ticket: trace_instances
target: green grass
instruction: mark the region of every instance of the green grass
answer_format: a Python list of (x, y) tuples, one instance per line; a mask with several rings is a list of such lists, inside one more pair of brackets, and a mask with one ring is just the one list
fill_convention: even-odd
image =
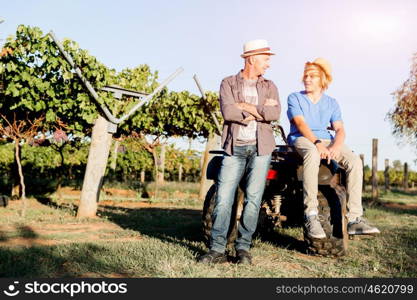
[[(185, 277), (341, 277), (417, 277), (417, 209), (389, 208), (382, 206), (375, 206), (366, 209), (365, 216), (380, 228), (382, 234), (376, 237), (363, 237), (349, 241), (349, 253), (340, 259), (311, 256), (303, 253), (302, 228), (285, 228), (275, 232), (268, 240), (255, 239), (253, 248), (254, 266), (241, 266), (230, 263), (209, 266), (198, 264), (195, 259), (207, 250), (204, 245), (201, 233), (201, 202), (195, 199), (179, 199), (173, 198), (156, 199), (154, 204), (135, 208), (125, 207), (118, 201), (115, 206), (100, 207), (99, 218), (88, 220), (75, 219), (73, 210), (52, 205), (42, 205), (31, 199), (26, 218), (17, 217), (20, 205), (13, 203), (9, 208), (0, 208), (0, 276), (9, 277)], [(41, 239), (58, 242), (49, 246), (34, 245), (30, 246), (6, 245), (17, 237), (36, 240)], [(388, 195), (399, 201), (404, 195), (395, 191)], [(75, 232), (70, 230), (73, 225), (88, 229)], [(417, 196), (407, 195), (407, 201), (417, 201)], [(39, 225), (45, 230), (52, 229), (48, 232), (40, 232)], [(58, 231), (58, 225), (69, 230)]]
[[(393, 189), (386, 191), (385, 192), (383, 188), (379, 188), (379, 198), (378, 200), (382, 203), (393, 203), (407, 205), (417, 205), (417, 190), (411, 190), (406, 192), (402, 190), (397, 189)], [(368, 191), (363, 194), (364, 198), (370, 200), (371, 198), (371, 192)]]
[(167, 192), (171, 194), (176, 192), (180, 192), (188, 194), (198, 194), (199, 192), (199, 184), (198, 184), (191, 182), (166, 182), (162, 184), (158, 184), (158, 185), (154, 182), (150, 182), (152, 183), (147, 184), (147, 189), (152, 190), (156, 188), (156, 187), (161, 191)]
[(393, 191), (389, 191), (382, 193), (381, 192), (381, 197), (380, 197), (383, 202), (391, 202), (403, 204), (417, 204), (417, 191), (411, 192), (407, 192), (399, 191), (391, 190)]

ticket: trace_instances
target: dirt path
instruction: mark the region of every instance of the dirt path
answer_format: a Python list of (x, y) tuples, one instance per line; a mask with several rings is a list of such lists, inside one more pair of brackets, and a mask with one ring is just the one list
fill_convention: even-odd
[(388, 202), (383, 204), (383, 206), (390, 208), (397, 208), (407, 210), (416, 210), (417, 208), (417, 204), (404, 204), (391, 202)]

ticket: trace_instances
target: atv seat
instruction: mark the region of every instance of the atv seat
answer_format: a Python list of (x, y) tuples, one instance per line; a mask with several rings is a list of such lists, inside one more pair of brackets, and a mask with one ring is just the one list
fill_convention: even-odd
[[(289, 160), (296, 165), (297, 171), (297, 176), (299, 181), (303, 180), (302, 170), (303, 172), (303, 159), (296, 150), (294, 146), (284, 145), (277, 145), (275, 149), (272, 154), (272, 161)], [(322, 159), (319, 171), (319, 185), (328, 185), (333, 176), (340, 173), (343, 169), (343, 167), (339, 165), (337, 161), (333, 159), (328, 164), (326, 159)]]

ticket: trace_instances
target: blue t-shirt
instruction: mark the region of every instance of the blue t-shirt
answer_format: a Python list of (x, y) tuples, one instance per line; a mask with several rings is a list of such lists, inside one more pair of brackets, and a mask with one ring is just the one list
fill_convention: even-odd
[[(288, 96), (288, 106), (287, 115), (290, 121), (291, 121), (295, 116), (303, 116), (306, 122), (317, 138), (322, 139), (333, 139), (333, 137), (327, 129), (327, 127), (336, 121), (342, 121), (342, 118), (340, 108), (336, 100), (325, 94), (323, 94), (320, 100), (315, 104), (308, 98), (304, 91), (300, 92), (294, 92)], [(293, 145), (296, 139), (302, 135), (294, 124), (290, 122), (290, 132), (288, 136), (288, 141), (290, 145)]]

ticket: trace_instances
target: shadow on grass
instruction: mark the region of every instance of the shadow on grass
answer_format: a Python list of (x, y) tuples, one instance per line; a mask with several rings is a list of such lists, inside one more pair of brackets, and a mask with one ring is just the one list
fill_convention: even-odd
[(193, 242), (203, 242), (201, 223), (201, 211), (188, 209), (138, 208), (137, 209), (108, 206), (102, 206), (100, 209), (100, 215), (117, 224), (122, 228), (136, 231), (148, 236), (157, 238), (161, 240), (185, 246), (194, 252), (201, 254), (201, 248), (194, 246)]
[(282, 248), (289, 250), (293, 250), (306, 254), (307, 250), (305, 242), (301, 240), (295, 238), (289, 235), (286, 235), (276, 231), (274, 231), (267, 234), (263, 234), (257, 237), (259, 238), (264, 242), (268, 242), (272, 244), (277, 247)]
[(10, 248), (0, 248), (0, 259), (2, 263), (0, 266), (0, 277), (42, 277), (46, 278), (71, 277), (91, 277), (91, 273), (95, 274), (99, 277), (106, 277), (107, 274), (118, 274), (123, 277), (125, 271), (123, 267), (116, 263), (107, 263), (94, 258), (95, 256), (100, 257), (105, 253), (111, 251), (105, 247), (92, 244), (71, 244), (71, 246), (66, 246), (65, 249), (62, 245), (56, 246), (41, 246)]
[[(18, 226), (16, 229), (18, 233), (17, 236), (28, 240), (32, 240), (38, 237), (38, 235), (34, 232), (30, 226)], [(0, 231), (0, 242), (7, 242), (10, 238), (5, 232)]]
[(77, 212), (78, 208), (79, 207), (71, 203), (63, 203), (59, 204), (54, 201), (49, 197), (44, 195), (36, 195), (34, 196), (33, 196), (38, 202), (44, 205), (70, 213), (71, 215), (75, 216)]
[[(125, 276), (125, 269), (121, 264), (116, 261), (108, 261), (101, 259), (103, 255), (112, 256), (112, 250), (102, 246), (88, 243), (59, 245), (53, 246), (42, 246), (36, 245), (34, 240), (39, 237), (30, 226), (20, 226), (16, 228), (17, 234), (13, 234), (13, 238), (24, 238), (30, 247), (0, 247), (0, 277), (61, 277), (75, 277), (86, 276), (91, 277), (91, 273), (96, 274), (96, 276), (101, 277), (108, 275)], [(6, 242), (12, 238), (5, 232), (0, 232), (0, 242)]]

